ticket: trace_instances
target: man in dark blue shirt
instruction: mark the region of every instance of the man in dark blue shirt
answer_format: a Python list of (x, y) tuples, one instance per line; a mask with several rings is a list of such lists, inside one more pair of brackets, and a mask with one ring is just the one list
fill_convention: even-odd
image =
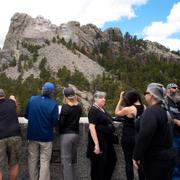
[[(28, 159), (29, 175), (29, 179), (32, 180), (50, 180), (50, 172), (49, 165), (51, 157), (52, 150), (53, 132), (53, 128), (56, 124), (57, 126), (58, 118), (58, 106), (57, 102), (50, 97), (51, 95), (54, 91), (54, 84), (50, 83), (51, 82), (47, 82), (42, 86), (42, 90), (41, 95), (37, 96), (33, 96), (30, 98), (26, 108), (25, 115), (25, 116), (28, 120), (27, 135), (27, 139), (29, 140), (28, 147)], [(40, 159), (40, 169), (38, 172), (38, 163)]]

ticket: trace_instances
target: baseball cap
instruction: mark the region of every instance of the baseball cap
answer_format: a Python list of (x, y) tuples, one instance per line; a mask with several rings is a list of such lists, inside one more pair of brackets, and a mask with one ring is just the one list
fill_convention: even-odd
[(0, 89), (0, 97), (5, 97), (5, 93), (3, 89)]
[(55, 87), (53, 83), (49, 82), (48, 82), (44, 83), (44, 85), (42, 87), (43, 90), (46, 91), (50, 91), (50, 92), (54, 91)]
[(75, 90), (74, 92), (73, 88), (69, 87), (67, 89), (66, 87), (63, 91), (64, 96), (68, 98), (74, 98), (75, 96)]
[(169, 83), (171, 84), (168, 84), (166, 88), (169, 89), (174, 88), (178, 88), (177, 84), (173, 83)]

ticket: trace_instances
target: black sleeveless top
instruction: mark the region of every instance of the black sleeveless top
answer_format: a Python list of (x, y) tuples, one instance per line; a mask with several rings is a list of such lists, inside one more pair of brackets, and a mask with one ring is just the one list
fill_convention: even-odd
[(134, 118), (130, 118), (126, 116), (124, 116), (123, 127), (123, 129), (122, 134), (126, 136), (128, 135), (129, 136), (135, 136), (136, 129), (135, 128), (135, 119), (142, 115), (142, 114), (144, 111), (144, 106), (143, 104), (141, 105), (133, 105), (135, 106), (137, 110), (137, 114), (135, 118), (133, 117)]

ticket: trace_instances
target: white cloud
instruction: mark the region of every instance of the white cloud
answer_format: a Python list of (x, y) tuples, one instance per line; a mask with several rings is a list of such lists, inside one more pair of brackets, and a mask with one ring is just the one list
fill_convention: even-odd
[(144, 28), (143, 33), (145, 37), (144, 39), (147, 39), (152, 41), (156, 41), (160, 43), (173, 50), (180, 50), (180, 39), (175, 37), (175, 35), (179, 34), (180, 36), (180, 2), (178, 3), (176, 3), (171, 10), (169, 15), (167, 18), (166, 22), (151, 22), (153, 23), (149, 26)]
[(149, 0), (6, 0), (1, 4), (0, 11), (0, 46), (1, 48), (10, 23), (10, 19), (14, 14), (15, 12), (26, 13), (32, 16), (32, 17), (36, 17), (37, 15), (41, 15), (48, 19), (53, 23), (57, 25), (73, 20), (79, 21), (82, 24), (93, 23), (99, 27), (103, 26), (105, 22), (114, 21), (120, 20), (122, 17), (126, 17), (129, 19), (135, 17), (134, 7), (145, 4)]

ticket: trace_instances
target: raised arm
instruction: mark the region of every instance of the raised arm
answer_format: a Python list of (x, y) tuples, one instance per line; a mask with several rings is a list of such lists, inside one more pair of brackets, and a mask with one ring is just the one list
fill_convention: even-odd
[(132, 106), (123, 107), (122, 103), (123, 105), (123, 96), (122, 96), (124, 92), (121, 92), (119, 101), (118, 101), (115, 111), (115, 115), (118, 116), (125, 116), (132, 117), (136, 116), (137, 110), (136, 110), (135, 106), (132, 105)]
[(119, 100), (116, 106), (115, 113), (115, 115), (119, 116), (123, 116), (122, 113), (123, 115), (122, 111), (123, 109), (122, 105), (123, 97), (122, 96), (124, 92), (122, 92), (121, 91)]

